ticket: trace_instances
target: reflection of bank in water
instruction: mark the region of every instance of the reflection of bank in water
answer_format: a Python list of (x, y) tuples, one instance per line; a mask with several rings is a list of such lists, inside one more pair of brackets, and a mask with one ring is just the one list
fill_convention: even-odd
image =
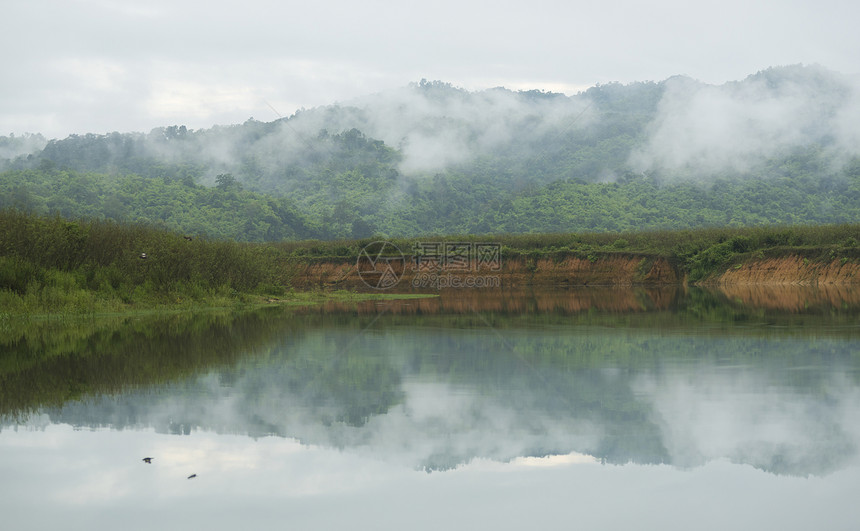
[(354, 303), (332, 302), (315, 307), (295, 310), (300, 313), (332, 318), (338, 315), (400, 316), (404, 318), (438, 316), (441, 321), (458, 319), (463, 317), (501, 325), (500, 318), (513, 325), (531, 315), (540, 316), (542, 324), (583, 325), (644, 328), (681, 329), (692, 325), (714, 329), (715, 333), (749, 334), (766, 333), (769, 327), (790, 327), (792, 335), (810, 333), (810, 324), (846, 336), (856, 336), (860, 331), (855, 325), (860, 321), (860, 286), (819, 287), (801, 286), (733, 286), (687, 287), (675, 285), (658, 287), (578, 287), (564, 288), (415, 290), (422, 293), (438, 293), (439, 297), (404, 300), (370, 301)]
[(714, 288), (730, 300), (749, 307), (795, 312), (811, 311), (817, 309), (823, 310), (836, 309), (860, 309), (860, 286), (843, 284), (799, 285), (773, 284), (724, 284)]
[[(641, 312), (657, 310), (668, 310), (677, 305), (683, 290), (680, 286), (669, 286), (649, 288), (641, 287), (608, 287), (538, 288), (530, 289), (472, 288), (424, 289), (423, 292), (438, 293), (439, 297), (418, 299), (386, 301), (383, 306), (386, 313), (427, 315), (432, 314), (468, 314), (476, 312), (489, 312), (513, 315), (536, 313), (574, 314), (591, 311), (618, 313)], [(373, 300), (359, 303), (348, 303), (330, 302), (318, 308), (307, 310), (311, 312), (321, 311), (329, 313), (342, 312), (352, 312), (373, 314), (379, 312), (381, 305)]]

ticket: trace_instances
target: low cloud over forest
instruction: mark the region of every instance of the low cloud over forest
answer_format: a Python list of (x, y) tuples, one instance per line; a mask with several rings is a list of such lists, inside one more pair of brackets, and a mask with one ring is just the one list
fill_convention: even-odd
[[(681, 75), (661, 81), (600, 84), (574, 95), (498, 88), (472, 92), (441, 81), (424, 81), (357, 99), (295, 112), (291, 116), (268, 122), (250, 119), (240, 124), (193, 130), (177, 124), (144, 132), (77, 135), (47, 141), (39, 135), (0, 138), (0, 168), (8, 172), (67, 171), (92, 174), (79, 188), (96, 187), (74, 202), (56, 181), (21, 182), (21, 175), (0, 201), (0, 205), (71, 215), (82, 214), (165, 222), (207, 233), (207, 222), (185, 223), (165, 206), (147, 214), (128, 211), (138, 208), (123, 188), (130, 176), (270, 198), (289, 203), (290, 221), (257, 207), (244, 209), (257, 222), (209, 233), (261, 240), (300, 235), (312, 237), (355, 237), (373, 234), (563, 231), (851, 221), (859, 211), (860, 87), (858, 79), (815, 66), (770, 67), (741, 80), (712, 86)], [(294, 226), (285, 232), (271, 229), (279, 224)]]

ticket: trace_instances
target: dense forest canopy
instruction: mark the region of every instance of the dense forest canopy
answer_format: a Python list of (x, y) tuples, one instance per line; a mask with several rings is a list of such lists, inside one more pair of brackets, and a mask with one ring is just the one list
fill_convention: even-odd
[(512, 91), (499, 88), (470, 93), (446, 83), (422, 81), (403, 88), (346, 103), (299, 111), (287, 118), (194, 130), (181, 126), (159, 127), (150, 132), (75, 135), (49, 141), (38, 135), (0, 137), (0, 205), (33, 212), (162, 224), (188, 233), (256, 241), (267, 240), (436, 234), (601, 231), (802, 223), (840, 223), (860, 220), (860, 92), (857, 81), (813, 65), (771, 68), (737, 82), (715, 86), (678, 76), (659, 82), (599, 85), (573, 96), (539, 91)]

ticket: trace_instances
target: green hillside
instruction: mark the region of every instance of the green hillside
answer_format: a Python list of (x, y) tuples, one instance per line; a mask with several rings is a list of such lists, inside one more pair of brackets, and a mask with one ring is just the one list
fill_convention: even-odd
[(573, 96), (535, 91), (488, 90), (472, 93), (441, 82), (425, 82), (340, 105), (317, 107), (268, 123), (251, 119), (242, 124), (189, 131), (185, 126), (160, 127), (150, 132), (75, 135), (57, 141), (37, 137), (0, 137), (0, 205), (35, 213), (157, 224), (188, 234), (251, 241), (417, 236), (421, 235), (653, 230), (766, 225), (849, 223), (860, 220), (860, 160), (851, 113), (853, 82), (818, 67), (794, 66), (768, 69), (737, 82), (712, 87), (681, 76), (658, 82), (599, 85)]

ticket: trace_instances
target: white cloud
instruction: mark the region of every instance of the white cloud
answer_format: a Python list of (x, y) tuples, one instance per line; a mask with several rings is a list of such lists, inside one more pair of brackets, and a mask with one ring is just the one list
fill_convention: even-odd
[(860, 144), (853, 142), (858, 129), (855, 122), (845, 118), (856, 111), (858, 85), (849, 78), (814, 67), (790, 67), (765, 71), (739, 83), (728, 83), (718, 86), (699, 83), (691, 79), (681, 77), (667, 80), (665, 93), (660, 103), (657, 117), (651, 125), (646, 145), (631, 155), (631, 164), (639, 170), (662, 169), (694, 175), (710, 174), (723, 171), (745, 171), (768, 158), (790, 149), (824, 141), (834, 135), (838, 147), (853, 154), (860, 153)]

